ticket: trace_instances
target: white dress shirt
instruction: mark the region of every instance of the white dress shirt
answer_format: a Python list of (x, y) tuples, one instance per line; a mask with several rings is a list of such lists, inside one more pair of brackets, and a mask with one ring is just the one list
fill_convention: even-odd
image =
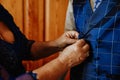
[[(74, 18), (73, 11), (73, 5), (72, 7), (73, 0), (69, 0), (68, 7), (66, 15), (65, 27), (65, 31), (76, 30)], [(91, 0), (93, 1), (93, 5), (90, 6), (96, 7), (95, 6), (95, 4), (96, 0)], [(97, 4), (96, 8), (97, 7), (98, 8), (100, 4), (102, 1), (103, 0), (100, 0), (101, 2)], [(95, 11), (94, 7), (93, 10), (94, 11)]]

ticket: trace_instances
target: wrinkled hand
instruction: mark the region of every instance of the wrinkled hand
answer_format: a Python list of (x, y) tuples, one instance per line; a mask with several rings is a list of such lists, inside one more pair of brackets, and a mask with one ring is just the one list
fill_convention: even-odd
[(82, 39), (80, 40), (79, 40), (75, 43), (67, 47), (62, 51), (64, 52), (61, 52), (61, 53), (58, 58), (59, 58), (59, 60), (63, 63), (67, 63), (67, 64), (70, 68), (79, 64), (85, 60), (87, 56), (88, 57), (89, 56), (88, 51), (89, 53), (89, 45)]
[(70, 31), (66, 32), (60, 37), (56, 40), (56, 42), (61, 49), (63, 49), (67, 46), (76, 42), (78, 38), (79, 33), (75, 31)]

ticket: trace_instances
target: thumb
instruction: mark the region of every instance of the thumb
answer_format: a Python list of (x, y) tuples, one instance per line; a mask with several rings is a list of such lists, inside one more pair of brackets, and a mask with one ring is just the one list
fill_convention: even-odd
[(76, 42), (77, 41), (79, 40), (76, 39), (67, 39), (67, 44), (72, 44)]
[(84, 39), (81, 39), (77, 41), (76, 44), (77, 46), (82, 47), (86, 44), (86, 43)]

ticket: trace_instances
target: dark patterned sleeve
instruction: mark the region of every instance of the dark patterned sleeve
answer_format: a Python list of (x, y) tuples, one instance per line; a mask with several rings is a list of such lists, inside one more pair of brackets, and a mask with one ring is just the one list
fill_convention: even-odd
[(35, 78), (33, 78), (33, 76), (29, 74), (25, 73), (27, 74), (24, 74), (16, 78), (15, 80), (38, 80)]
[(27, 40), (26, 44), (21, 43), (23, 44), (23, 47), (21, 48), (22, 50), (21, 49), (22, 53), (22, 59), (25, 60), (32, 60), (32, 58), (31, 53), (32, 55), (31, 50), (32, 44), (36, 41), (33, 40)]
[(5, 7), (0, 4), (0, 21), (4, 23), (5, 25), (6, 23), (6, 25), (11, 31), (14, 35), (15, 39), (14, 49), (15, 53), (17, 53), (20, 57), (22, 59), (29, 59), (27, 58), (31, 56), (28, 56), (31, 54), (30, 50), (32, 45), (34, 42), (34, 40), (28, 40), (25, 35), (21, 32), (19, 28), (14, 21), (14, 20), (13, 16), (9, 13), (9, 11), (4, 8)]

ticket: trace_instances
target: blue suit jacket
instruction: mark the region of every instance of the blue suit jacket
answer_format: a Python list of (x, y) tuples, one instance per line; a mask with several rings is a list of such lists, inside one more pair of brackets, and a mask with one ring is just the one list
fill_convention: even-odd
[(79, 38), (84, 38), (89, 43), (91, 47), (90, 54), (89, 58), (83, 63), (71, 69), (71, 80), (120, 80), (120, 11), (119, 0), (103, 0), (101, 4), (95, 12), (93, 12), (90, 4), (89, 0), (73, 0), (73, 8), (76, 28), (77, 30), (80, 34)]

